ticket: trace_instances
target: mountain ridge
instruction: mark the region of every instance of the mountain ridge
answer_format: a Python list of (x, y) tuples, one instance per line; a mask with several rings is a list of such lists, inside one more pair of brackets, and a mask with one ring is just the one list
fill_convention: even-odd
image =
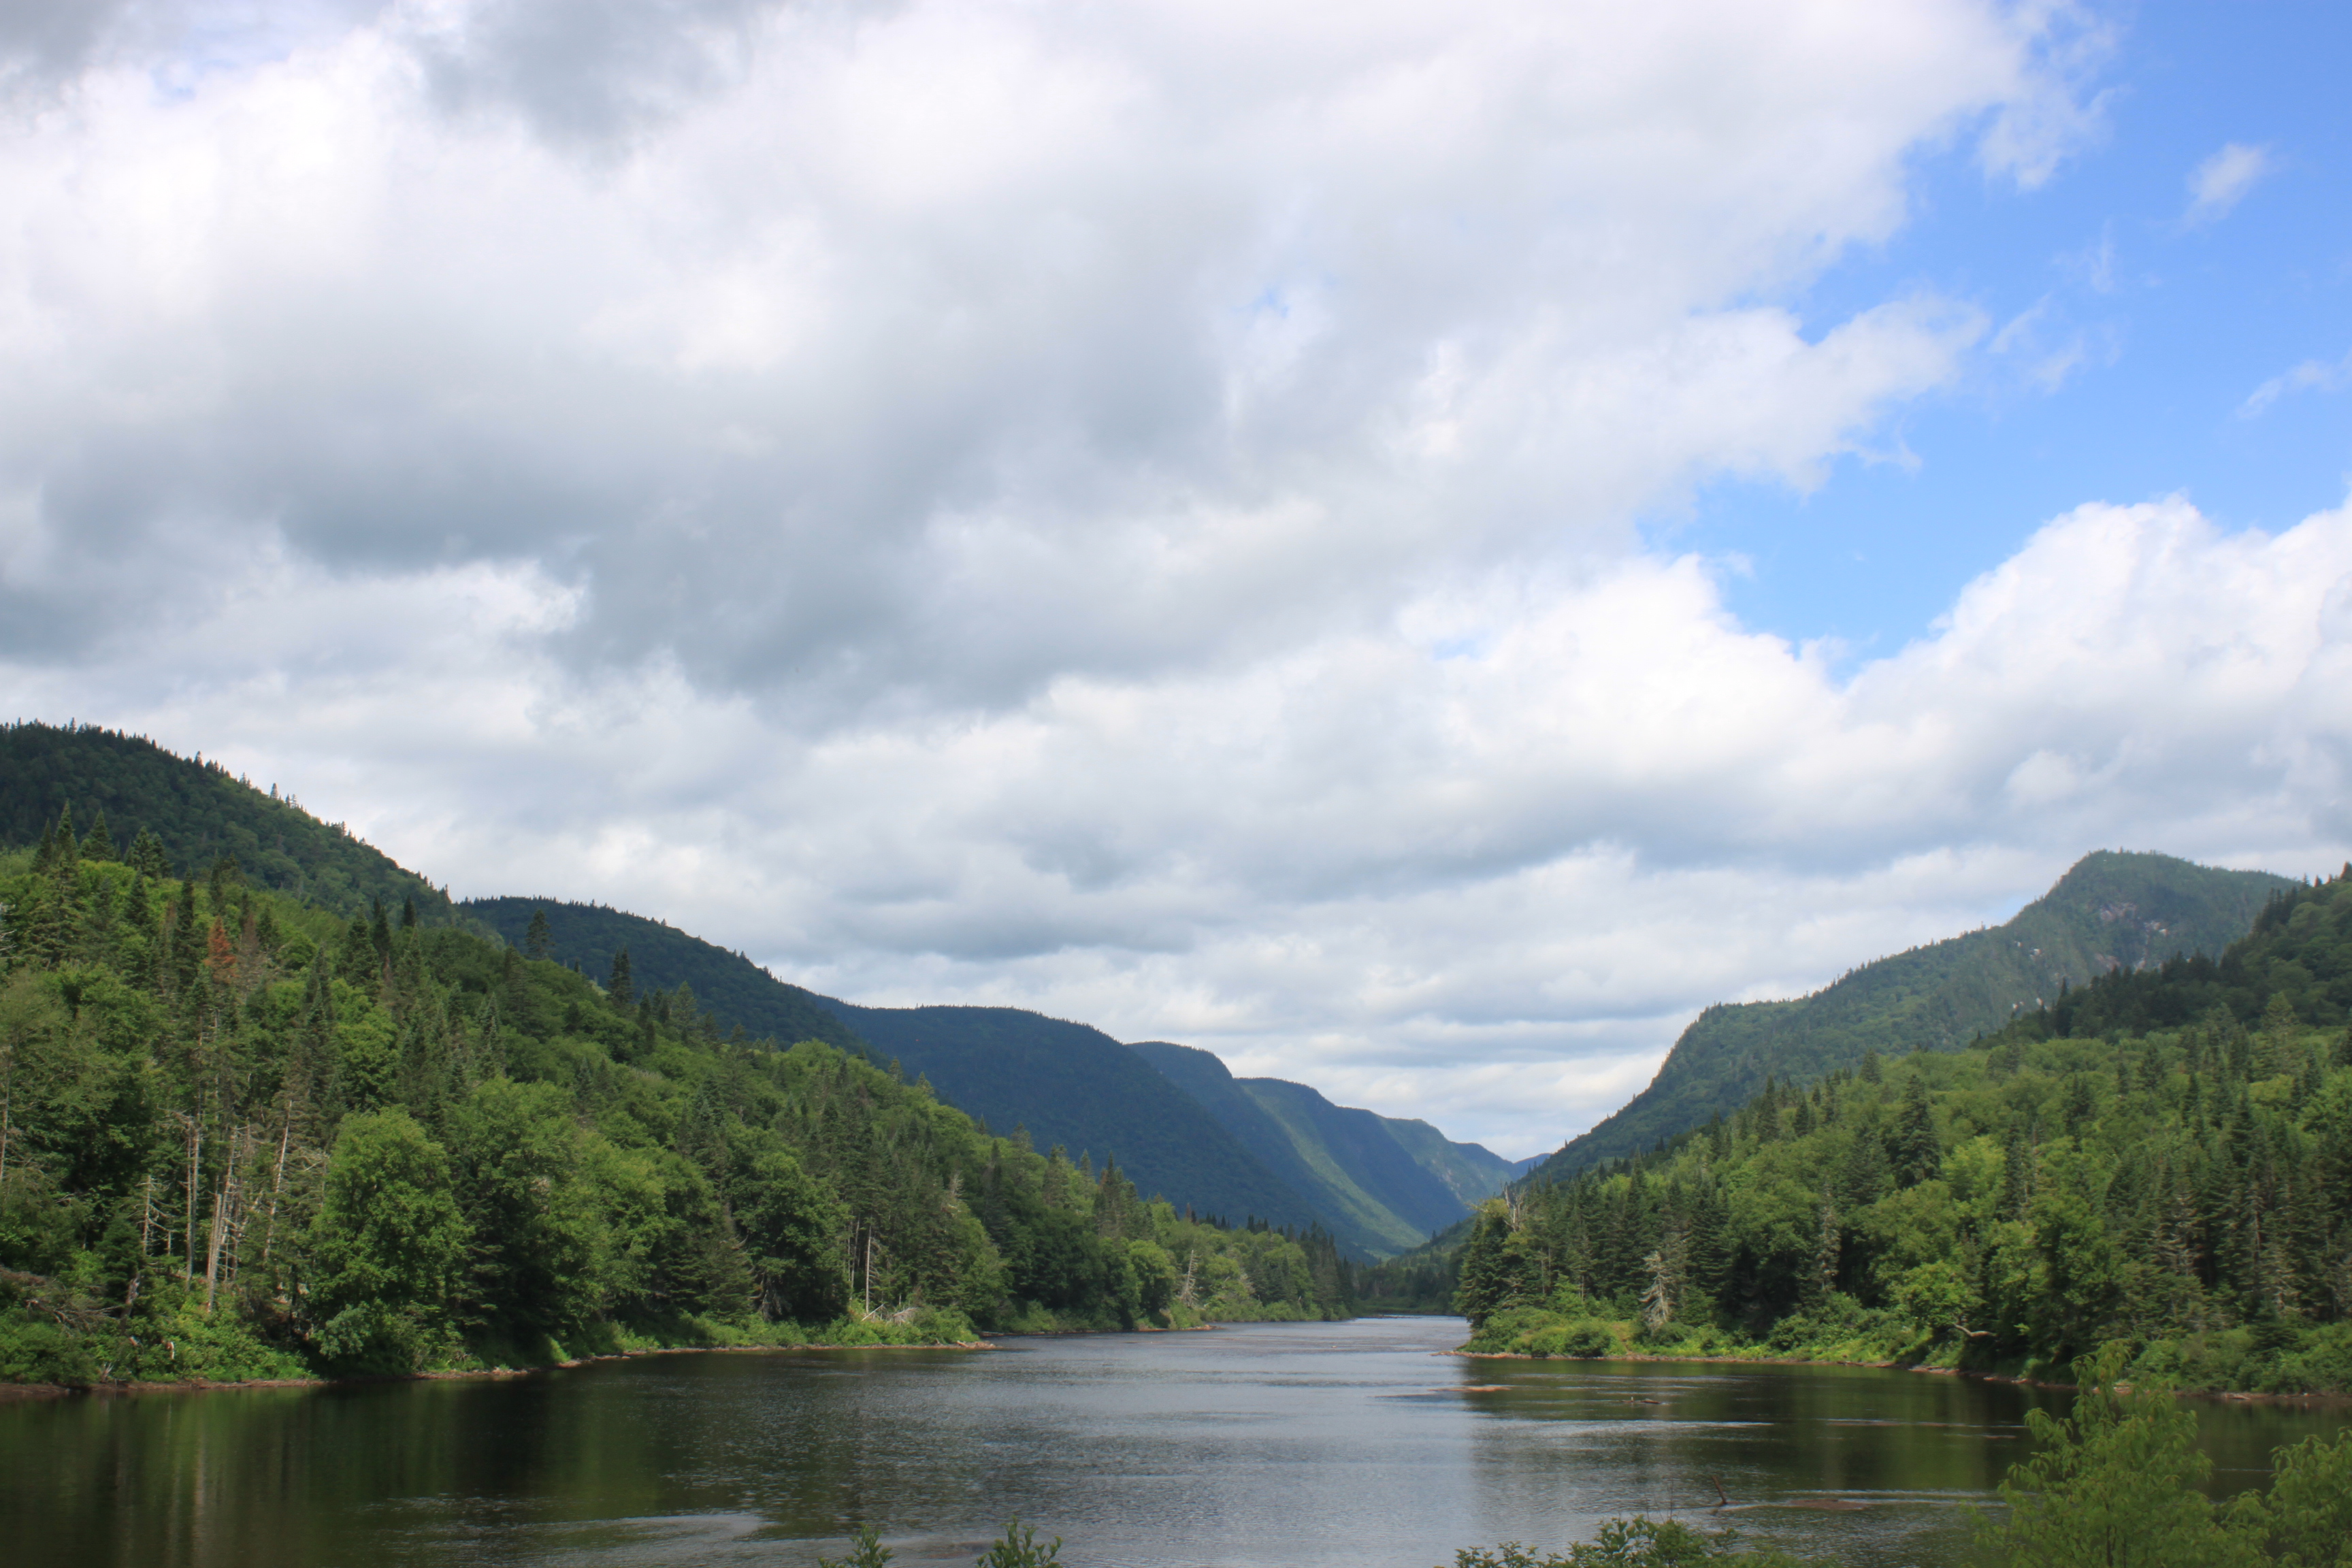
[(2000, 926), (1983, 928), (1862, 964), (1806, 997), (1709, 1006), (1680, 1036), (1652, 1082), (1612, 1116), (1565, 1143), (1526, 1178), (1555, 1182), (1606, 1160), (1633, 1154), (1747, 1103), (1768, 1077), (1811, 1079), (1859, 1062), (1868, 1050), (1891, 1055), (1916, 1049), (1952, 1050), (2111, 969), (2148, 969), (2179, 951), (2219, 952), (2250, 929), (2268, 897), (2296, 883), (2273, 873), (2214, 868), (2161, 854), (2102, 850), (2084, 856), (2045, 893)]

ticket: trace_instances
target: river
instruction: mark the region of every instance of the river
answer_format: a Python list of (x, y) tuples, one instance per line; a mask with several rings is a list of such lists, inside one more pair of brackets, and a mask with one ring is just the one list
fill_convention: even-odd
[[(1234, 1326), (1202, 1333), (1007, 1340), (998, 1351), (714, 1353), (638, 1357), (514, 1379), (100, 1396), (0, 1404), (0, 1553), (38, 1568), (374, 1568), (456, 1563), (622, 1568), (656, 1564), (812, 1564), (870, 1521), (905, 1564), (969, 1563), (1011, 1514), (1062, 1537), (1070, 1564), (1432, 1568), (1461, 1547), (1513, 1539), (1556, 1549), (1612, 1514), (1663, 1511), (1865, 1568), (1958, 1563), (1969, 1518), (2022, 1448), (2025, 1409), (2060, 1396), (1944, 1377), (1851, 1368), (1467, 1360), (1440, 1353), (1465, 1337), (1459, 1319), (1374, 1319), (1342, 1324)], [(2222, 1490), (2257, 1482), (2273, 1445), (2341, 1427), (2342, 1412), (2206, 1405), (2200, 1411)]]

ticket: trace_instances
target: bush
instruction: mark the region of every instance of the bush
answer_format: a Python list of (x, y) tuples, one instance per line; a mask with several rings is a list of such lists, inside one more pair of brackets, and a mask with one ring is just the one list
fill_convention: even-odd
[(103, 1373), (87, 1343), (53, 1323), (37, 1320), (18, 1310), (0, 1315), (0, 1381), (79, 1385), (95, 1381)]
[(1034, 1528), (1022, 1525), (1017, 1517), (1008, 1522), (1005, 1532), (975, 1563), (975, 1568), (1059, 1568), (1058, 1551), (1063, 1542), (1057, 1537), (1043, 1549), (1036, 1547)]
[(1582, 1359), (1604, 1358), (1618, 1354), (1620, 1348), (1615, 1335), (1605, 1325), (1594, 1321), (1586, 1321), (1565, 1332), (1562, 1354)]
[(1748, 1552), (1736, 1551), (1731, 1531), (1710, 1536), (1674, 1520), (1655, 1520), (1636, 1516), (1605, 1521), (1593, 1542), (1570, 1544), (1565, 1554), (1537, 1554), (1517, 1542), (1505, 1542), (1495, 1550), (1471, 1549), (1457, 1552), (1454, 1568), (1685, 1568), (1696, 1564), (1751, 1565), (1755, 1568), (1801, 1568), (1801, 1561), (1773, 1550)]

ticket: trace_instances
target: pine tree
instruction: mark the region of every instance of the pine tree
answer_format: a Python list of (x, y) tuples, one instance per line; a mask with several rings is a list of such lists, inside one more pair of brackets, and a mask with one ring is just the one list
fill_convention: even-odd
[(608, 994), (615, 1006), (627, 1007), (635, 998), (628, 950), (622, 948), (614, 956)]
[(166, 881), (172, 877), (168, 858), (160, 837), (142, 827), (135, 837), (128, 859), (135, 871), (155, 881)]
[(1937, 1174), (1940, 1163), (1941, 1152), (1924, 1082), (1915, 1070), (1907, 1079), (1896, 1121), (1887, 1138), (1887, 1154), (1897, 1185), (1907, 1188)]
[(413, 896), (404, 900), (404, 906), (400, 922), (400, 929), (404, 931), (415, 929), (419, 922)]
[(534, 960), (548, 960), (552, 954), (552, 941), (551, 931), (543, 908), (535, 910), (526, 932), (524, 950), (525, 957)]
[(105, 812), (101, 806), (99, 811), (89, 834), (81, 847), (82, 858), (96, 861), (111, 861), (116, 858), (117, 851), (108, 826)]

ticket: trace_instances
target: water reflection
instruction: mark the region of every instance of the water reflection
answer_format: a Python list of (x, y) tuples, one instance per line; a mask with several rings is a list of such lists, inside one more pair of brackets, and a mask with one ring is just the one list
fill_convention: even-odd
[[(991, 1353), (887, 1352), (651, 1357), (515, 1380), (102, 1398), (0, 1406), (0, 1500), (15, 1560), (62, 1564), (386, 1565), (457, 1561), (541, 1564), (811, 1563), (863, 1521), (877, 1524), (904, 1563), (968, 1563), (1013, 1512), (1064, 1537), (1073, 1564), (1378, 1564), (1427, 1568), (1463, 1545), (1514, 1539), (1557, 1546), (1617, 1512), (1677, 1510), (1798, 1550), (1838, 1552), (1858, 1565), (1957, 1562), (1966, 1520), (2022, 1447), (2023, 1411), (2052, 1395), (1941, 1378), (1854, 1369), (1470, 1361), (1438, 1355), (1464, 1332), (1456, 1320), (1377, 1320), (1356, 1324), (1266, 1326), (1196, 1334), (1018, 1341)], [(2207, 1437), (2223, 1474), (2253, 1479), (2274, 1444), (2341, 1426), (2342, 1414), (2231, 1405), (2204, 1411)]]

